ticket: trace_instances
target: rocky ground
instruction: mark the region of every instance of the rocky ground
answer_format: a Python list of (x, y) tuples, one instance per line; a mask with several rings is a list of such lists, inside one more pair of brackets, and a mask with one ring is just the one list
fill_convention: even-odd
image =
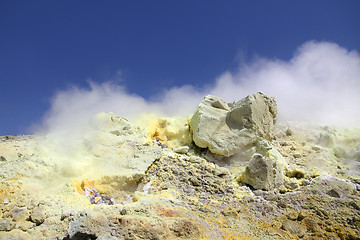
[(344, 129), (314, 126), (296, 123), (276, 123), (277, 109), (274, 99), (258, 93), (232, 104), (227, 104), (219, 97), (207, 96), (190, 119), (151, 118), (146, 124), (134, 124), (113, 114), (101, 113), (95, 117), (89, 130), (79, 137), (66, 136), (66, 141), (61, 141), (59, 135), (33, 136), (5, 136), (0, 138), (0, 239), (213, 239), (360, 239), (360, 128)]

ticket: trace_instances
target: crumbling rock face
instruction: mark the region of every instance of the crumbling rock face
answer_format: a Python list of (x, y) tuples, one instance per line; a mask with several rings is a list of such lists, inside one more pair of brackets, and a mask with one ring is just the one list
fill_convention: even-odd
[(185, 199), (191, 196), (196, 198), (203, 202), (208, 203), (215, 197), (223, 201), (236, 194), (239, 188), (238, 184), (234, 182), (228, 169), (219, 166), (209, 162), (202, 158), (193, 156), (191, 157), (185, 155), (180, 157), (176, 156), (176, 154), (171, 154), (167, 153), (149, 168), (146, 175), (142, 180), (143, 182), (139, 184), (138, 190), (143, 189), (145, 184), (149, 184), (148, 192), (153, 193), (167, 189), (176, 189), (177, 194)]
[(228, 157), (240, 151), (242, 147), (254, 143), (259, 138), (272, 139), (272, 132), (276, 121), (277, 111), (275, 99), (260, 92), (255, 94), (250, 95), (243, 99), (233, 104), (228, 104), (222, 99), (218, 97), (210, 95), (206, 96), (197, 109), (190, 122), (190, 126), (192, 131), (193, 140), (198, 147), (207, 148), (213, 153)]

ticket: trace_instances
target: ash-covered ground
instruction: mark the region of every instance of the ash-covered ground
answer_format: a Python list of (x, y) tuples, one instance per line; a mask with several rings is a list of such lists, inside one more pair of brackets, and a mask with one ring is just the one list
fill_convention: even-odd
[(54, 134), (38, 136), (5, 136), (0, 138), (0, 239), (161, 239), (360, 239), (360, 129), (355, 127), (347, 129), (296, 123), (278, 123), (276, 100), (258, 92), (230, 105), (217, 96), (206, 96), (193, 115), (187, 119), (177, 118), (161, 118), (150, 115), (142, 116), (139, 121), (133, 122), (111, 113), (100, 113), (91, 120), (91, 129), (81, 134), (61, 136)]

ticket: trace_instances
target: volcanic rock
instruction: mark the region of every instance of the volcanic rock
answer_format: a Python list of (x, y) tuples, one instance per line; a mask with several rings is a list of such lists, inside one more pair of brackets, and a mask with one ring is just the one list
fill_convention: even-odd
[(282, 224), (282, 228), (299, 237), (299, 238), (303, 238), (307, 230), (305, 226), (295, 221), (292, 221), (288, 219), (286, 219)]
[(0, 239), (3, 240), (26, 240), (31, 239), (30, 235), (29, 234), (18, 229), (15, 229), (9, 232), (0, 232)]
[(28, 218), (29, 214), (27, 208), (25, 207), (20, 208), (16, 207), (17, 208), (12, 209), (10, 212), (13, 219), (13, 220), (18, 221), (23, 221)]
[(273, 135), (273, 130), (276, 119), (277, 112), (275, 99), (260, 92), (249, 96), (239, 101), (229, 105), (221, 98), (211, 95), (206, 96), (203, 101), (199, 105), (190, 122), (191, 129), (194, 143), (199, 147), (203, 148), (207, 148), (213, 153), (228, 157), (233, 155), (241, 150), (245, 146), (254, 143), (259, 138), (271, 139)]
[(326, 196), (329, 196), (335, 198), (348, 198), (355, 194), (356, 189), (356, 185), (350, 181), (348, 181), (332, 176), (328, 175), (324, 175), (317, 178), (313, 181), (310, 187), (310, 188), (312, 192)]
[(254, 154), (251, 159), (245, 171), (240, 178), (241, 182), (251, 185), (253, 188), (258, 189), (269, 190), (281, 184), (283, 180), (283, 176), (282, 171), (280, 167), (277, 162), (273, 162), (273, 160), (267, 157), (265, 157), (260, 154)]
[[(132, 239), (297, 239), (358, 239), (360, 235), (360, 128), (339, 129), (331, 127), (304, 125), (296, 123), (281, 123), (274, 126), (276, 118), (276, 105), (274, 100), (258, 92), (236, 103), (228, 104), (220, 98), (208, 95), (200, 105), (192, 118), (165, 118), (147, 114), (133, 122), (112, 113), (101, 113), (94, 117), (89, 126), (81, 132), (75, 131), (64, 136), (54, 133), (44, 136), (18, 136), (0, 137), (0, 170), (0, 239), (97, 239), (101, 240)], [(92, 204), (86, 196), (86, 188), (114, 200), (112, 205)], [(96, 193), (93, 198), (100, 203)]]
[(273, 97), (269, 97), (259, 91), (258, 93), (250, 95), (243, 99), (233, 104), (230, 111), (227, 115), (227, 123), (231, 129), (242, 129), (246, 128), (256, 132), (256, 134), (267, 139), (271, 139), (272, 138), (274, 126), (276, 121), (277, 113), (277, 108), (275, 99)]
[(177, 153), (184, 154), (188, 152), (189, 151), (189, 147), (188, 146), (184, 146), (182, 147), (178, 147), (173, 149), (173, 151)]
[(4, 218), (0, 220), (0, 231), (9, 231), (15, 227), (16, 223), (7, 218)]
[(112, 113), (98, 113), (92, 122), (94, 130), (88, 132), (83, 143), (84, 147), (90, 155), (89, 157), (94, 163), (91, 165), (99, 172), (106, 172), (107, 175), (97, 180), (97, 184), (101, 185), (109, 191), (113, 189), (119, 190), (132, 191), (136, 188), (136, 182), (140, 180), (149, 166), (157, 159), (161, 158), (161, 147), (146, 142), (146, 131), (130, 124), (126, 118), (121, 118)]
[(68, 232), (70, 239), (75, 238), (73, 239), (79, 238), (81, 237), (85, 239), (86, 238), (95, 239), (100, 236), (110, 232), (110, 228), (108, 225), (107, 220), (105, 216), (99, 213), (89, 210), (85, 210), (82, 212), (71, 221), (69, 225)]

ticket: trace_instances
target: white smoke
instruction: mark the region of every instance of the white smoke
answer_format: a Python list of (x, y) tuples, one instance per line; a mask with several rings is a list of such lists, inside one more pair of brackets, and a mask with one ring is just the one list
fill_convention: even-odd
[(243, 67), (236, 73), (225, 73), (217, 80), (216, 85), (212, 91), (216, 95), (224, 96), (227, 100), (231, 100), (240, 95), (245, 95), (253, 92), (262, 91), (271, 96), (275, 97), (277, 101), (280, 118), (284, 120), (301, 121), (322, 124), (339, 125), (360, 124), (360, 109), (358, 105), (360, 102), (360, 57), (358, 53), (354, 51), (348, 51), (333, 43), (321, 42), (307, 42), (298, 49), (293, 58), (289, 61), (260, 59), (253, 63)]
[(249, 94), (261, 91), (270, 96), (274, 96), (277, 101), (280, 120), (305, 121), (317, 124), (344, 125), (353, 124), (360, 125), (360, 55), (355, 51), (349, 51), (334, 43), (310, 41), (304, 44), (298, 48), (293, 57), (288, 61), (261, 58), (246, 64), (242, 64), (236, 72), (226, 72), (220, 75), (212, 84), (208, 84), (200, 90), (188, 85), (169, 89), (148, 101), (140, 96), (128, 93), (124, 87), (110, 82), (99, 84), (91, 83), (89, 88), (82, 88), (74, 87), (59, 92), (53, 97), (51, 108), (44, 117), (41, 129), (47, 131), (77, 131), (87, 124), (91, 117), (99, 112), (112, 112), (131, 119), (144, 112), (152, 112), (169, 116), (178, 115), (186, 116), (192, 113), (205, 95), (213, 94), (223, 98), (229, 102), (239, 100)]

